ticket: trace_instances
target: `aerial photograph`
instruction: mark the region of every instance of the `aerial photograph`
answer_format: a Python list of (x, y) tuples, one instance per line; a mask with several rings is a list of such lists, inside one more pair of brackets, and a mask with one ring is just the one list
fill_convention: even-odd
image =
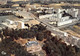
[(0, 0), (0, 56), (80, 56), (80, 0)]

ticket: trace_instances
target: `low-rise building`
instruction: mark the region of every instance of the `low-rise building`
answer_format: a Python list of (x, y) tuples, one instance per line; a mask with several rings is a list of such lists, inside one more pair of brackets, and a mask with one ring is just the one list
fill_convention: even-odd
[(27, 50), (29, 53), (37, 52), (42, 50), (42, 49), (38, 42), (36, 41), (31, 41), (26, 44)]

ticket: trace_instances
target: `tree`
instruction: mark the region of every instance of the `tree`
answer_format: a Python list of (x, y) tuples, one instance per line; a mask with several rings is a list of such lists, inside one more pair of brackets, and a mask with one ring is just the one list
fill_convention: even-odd
[(44, 38), (44, 34), (41, 32), (40, 32), (36, 34), (36, 39), (40, 41), (42, 41)]

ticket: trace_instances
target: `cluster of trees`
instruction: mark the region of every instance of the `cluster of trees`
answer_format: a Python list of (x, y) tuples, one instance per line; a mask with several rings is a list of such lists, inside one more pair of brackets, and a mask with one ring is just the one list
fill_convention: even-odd
[(7, 38), (7, 37), (11, 37), (12, 39), (16, 39), (17, 40), (19, 38), (32, 38), (36, 37), (36, 39), (41, 41), (45, 38), (46, 38), (48, 34), (49, 36), (51, 32), (45, 29), (47, 28), (42, 25), (41, 24), (37, 25), (33, 25), (30, 29), (14, 29), (16, 30), (7, 28), (6, 29), (2, 29), (3, 35), (2, 33), (0, 37), (3, 39), (3, 36)]
[(10, 12), (2, 12), (1, 14), (0, 12), (0, 16), (12, 15), (14, 14)]
[[(45, 43), (43, 47), (43, 50), (45, 50), (47, 55), (48, 56), (80, 56), (80, 48), (78, 48), (75, 46), (70, 45), (66, 45), (65, 42), (64, 44), (60, 38), (59, 40), (55, 37), (51, 37), (47, 39), (44, 43)], [(50, 38), (51, 38), (51, 39), (50, 40)]]
[(12, 6), (12, 4), (3, 4), (5, 5), (0, 5), (0, 8), (11, 8)]
[[(12, 53), (14, 56), (35, 56), (37, 55), (33, 55), (29, 53), (25, 50), (25, 47), (24, 47), (12, 40), (12, 38), (8, 38), (4, 39), (1, 43), (0, 41), (0, 56), (11, 56)], [(5, 52), (7, 54), (2, 54), (2, 52)]]
[[(50, 31), (47, 30), (46, 27), (42, 26), (44, 25), (38, 24), (40, 25), (33, 25), (31, 28), (27, 29), (14, 29), (16, 30), (7, 28), (6, 29), (2, 29), (2, 31), (0, 31), (0, 36), (3, 41), (1, 43), (0, 41), (0, 56), (4, 56), (1, 54), (2, 51), (5, 51), (7, 55), (5, 56), (10, 56), (11, 54), (15, 54), (15, 56), (33, 56), (27, 52), (24, 47), (20, 46), (21, 45), (12, 40), (17, 39), (20, 37), (23, 38), (32, 38), (36, 37), (37, 40), (42, 41), (43, 39), (47, 39), (43, 42), (45, 43), (43, 46), (43, 50), (45, 50), (47, 55), (48, 56), (80, 56), (80, 49), (75, 46), (67, 45), (64, 43), (63, 43), (61, 39), (58, 40), (57, 38), (52, 36)], [(2, 38), (5, 37), (5, 39)]]
[[(13, 40), (16, 39), (17, 40), (19, 38), (32, 38), (36, 37), (38, 41), (39, 39), (41, 41), (49, 35), (52, 36), (50, 34), (51, 32), (45, 29), (47, 28), (45, 27), (40, 24), (39, 25), (35, 25), (33, 26), (29, 29), (14, 29), (16, 30), (7, 28), (1, 30), (0, 32), (0, 36), (2, 40), (2, 42), (0, 42), (0, 56), (10, 56), (11, 54), (15, 54), (15, 56), (37, 56), (35, 55), (29, 54), (25, 49), (25, 47), (19, 46), (21, 45), (17, 43)], [(5, 53), (6, 51), (6, 55), (1, 54), (3, 50)], [(4, 38), (5, 36), (5, 40)]]

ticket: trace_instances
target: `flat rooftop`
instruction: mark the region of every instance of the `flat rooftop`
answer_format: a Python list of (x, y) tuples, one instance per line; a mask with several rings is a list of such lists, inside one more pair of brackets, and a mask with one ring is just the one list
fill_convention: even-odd
[(15, 21), (21, 20), (19, 18), (13, 15), (8, 15), (6, 16), (0, 16), (0, 21), (3, 20), (9, 19)]

